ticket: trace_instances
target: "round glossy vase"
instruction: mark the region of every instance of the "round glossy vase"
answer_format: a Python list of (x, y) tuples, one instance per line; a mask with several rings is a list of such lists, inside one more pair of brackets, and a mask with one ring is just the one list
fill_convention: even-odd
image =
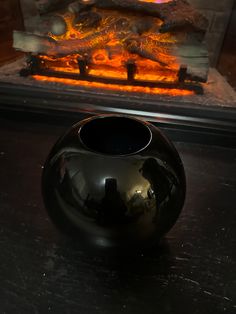
[(54, 146), (45, 164), (42, 179), (42, 188), (45, 205), (52, 220), (61, 230), (74, 236), (79, 243), (99, 248), (120, 249), (137, 249), (149, 247), (158, 242), (163, 235), (174, 225), (181, 211), (184, 202), (186, 186), (184, 169), (178, 153), (170, 141), (154, 125), (126, 116), (104, 115), (90, 118), (82, 121), (72, 127)]

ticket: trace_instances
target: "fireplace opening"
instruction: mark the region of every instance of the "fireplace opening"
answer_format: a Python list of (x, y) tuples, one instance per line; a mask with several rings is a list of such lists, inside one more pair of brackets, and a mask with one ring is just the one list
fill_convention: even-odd
[(202, 94), (203, 90), (201, 83), (207, 82), (209, 65), (207, 49), (204, 42), (205, 33), (208, 25), (207, 19), (192, 6), (184, 0), (89, 0), (79, 0), (66, 6), (64, 10), (51, 14), (44, 26), (40, 25), (35, 32), (14, 31), (14, 49), (28, 53), (28, 66), (21, 71), (22, 76), (32, 75), (37, 81), (55, 78), (58, 82), (63, 79), (65, 83), (71, 83), (92, 86), (101, 86), (113, 89), (117, 87), (127, 91), (136, 91), (160, 93), (161, 89), (172, 94), (189, 95), (193, 93)]

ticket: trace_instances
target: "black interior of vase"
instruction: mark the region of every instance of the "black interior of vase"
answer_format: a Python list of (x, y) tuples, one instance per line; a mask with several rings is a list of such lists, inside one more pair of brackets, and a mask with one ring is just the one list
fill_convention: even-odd
[(83, 125), (80, 131), (80, 138), (84, 145), (91, 150), (99, 153), (111, 155), (122, 155), (131, 154), (137, 152), (141, 150), (147, 146), (151, 139), (151, 133), (149, 127), (142, 122), (137, 120), (126, 117), (112, 116), (110, 117), (98, 117), (89, 121)]

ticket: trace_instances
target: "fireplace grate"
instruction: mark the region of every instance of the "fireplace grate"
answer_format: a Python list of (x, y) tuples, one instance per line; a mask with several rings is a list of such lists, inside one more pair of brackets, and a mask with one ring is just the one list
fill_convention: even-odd
[(38, 56), (30, 55), (28, 63), (26, 68), (21, 69), (20, 75), (25, 77), (27, 76), (38, 75), (52, 77), (86, 81), (91, 82), (105, 83), (110, 84), (128, 86), (126, 85), (137, 86), (155, 88), (176, 89), (192, 91), (196, 94), (201, 95), (204, 93), (203, 87), (200, 83), (192, 81), (187, 81), (187, 68), (185, 65), (181, 65), (178, 72), (178, 80), (173, 82), (155, 81), (136, 79), (135, 76), (137, 67), (134, 60), (129, 60), (125, 63), (126, 73), (126, 77), (125, 79), (109, 77), (96, 76), (89, 73), (89, 64), (86, 59), (78, 58), (77, 62), (79, 73), (55, 71), (45, 67), (43, 62)]

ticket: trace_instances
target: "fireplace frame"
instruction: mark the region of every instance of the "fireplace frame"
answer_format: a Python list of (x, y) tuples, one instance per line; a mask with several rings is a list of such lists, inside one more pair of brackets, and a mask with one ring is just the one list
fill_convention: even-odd
[(149, 121), (162, 128), (176, 141), (194, 143), (203, 143), (209, 145), (215, 145), (232, 147), (236, 147), (236, 106), (209, 106), (199, 105), (189, 102), (181, 102), (174, 99), (168, 102), (164, 99), (148, 100), (141, 97), (128, 97), (116, 96), (111, 93), (103, 94), (96, 91), (85, 91), (59, 90), (55, 88), (45, 88), (37, 86), (27, 86), (0, 82), (0, 109), (1, 115), (6, 115), (10, 117), (18, 116), (21, 119), (46, 120), (51, 121), (52, 125), (56, 121), (74, 123), (86, 116), (101, 114), (123, 114), (137, 117)]
[[(12, 79), (10, 75), (6, 81), (0, 81), (0, 113), (11, 117), (18, 115), (23, 121), (27, 116), (31, 119), (48, 119), (53, 122), (58, 119), (62, 122), (68, 120), (72, 123), (80, 119), (81, 117), (104, 113), (121, 113), (138, 117), (152, 122), (165, 129), (175, 139), (182, 141), (194, 142), (236, 147), (236, 104), (217, 104), (209, 106), (202, 103), (187, 101), (176, 100), (174, 96), (172, 100), (167, 100), (163, 97), (154, 97), (150, 99), (142, 96), (120, 95), (108, 90), (106, 94), (99, 91), (85, 91), (69, 89), (57, 88), (50, 84), (46, 87), (34, 85), (26, 85), (18, 80)], [(35, 10), (26, 5), (27, 12), (23, 12), (26, 31), (30, 31), (34, 25), (33, 20), (37, 24), (39, 16)], [(21, 0), (21, 2), (28, 3), (27, 0)]]

